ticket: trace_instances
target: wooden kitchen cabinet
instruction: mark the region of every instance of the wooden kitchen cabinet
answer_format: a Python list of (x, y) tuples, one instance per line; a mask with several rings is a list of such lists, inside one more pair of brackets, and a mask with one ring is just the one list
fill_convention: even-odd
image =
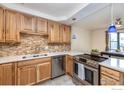
[(46, 34), (48, 34), (47, 27), (47, 20), (42, 18), (37, 18), (37, 33), (42, 34), (48, 35)]
[(55, 22), (49, 21), (48, 22), (48, 36), (49, 34), (48, 38), (48, 42), (51, 43), (60, 43), (60, 35), (59, 26), (60, 24)]
[(123, 85), (124, 83), (124, 77), (123, 73), (122, 73), (118, 71), (116, 71), (112, 69), (105, 67), (101, 66), (100, 69), (100, 84), (103, 85)]
[(119, 85), (121, 83), (119, 81), (109, 77), (105, 75), (101, 75), (101, 85)]
[(12, 63), (7, 63), (9, 64), (1, 64), (0, 67), (0, 85), (14, 85), (14, 68)]
[(5, 43), (20, 43), (21, 39), (20, 41), (20, 36), (21, 34), (19, 33), (25, 34), (38, 35), (42, 36), (43, 35), (48, 36), (48, 43), (54, 44), (58, 43), (56, 44), (70, 44), (71, 40), (71, 31), (70, 26), (65, 25), (52, 21), (47, 21), (47, 19), (36, 17), (31, 15), (25, 14), (11, 10), (0, 8), (0, 43), (4, 42)]
[(13, 11), (0, 8), (0, 42), (9, 43), (19, 43), (20, 41), (20, 28), (19, 30), (20, 25), (19, 22), (20, 24), (19, 14), (18, 13)]
[(73, 74), (73, 57), (68, 55), (66, 57), (66, 66), (65, 70), (66, 68), (66, 73), (72, 76)]
[(40, 82), (44, 81), (51, 78), (51, 58), (41, 58), (43, 59), (39, 59), (29, 60), (21, 62), (17, 62), (18, 66), (17, 67), (18, 71), (17, 74), (18, 72), (17, 77), (17, 85), (29, 85), (36, 84)]
[(54, 22), (49, 21), (48, 24), (48, 31), (49, 37), (48, 41), (49, 39), (49, 43), (61, 43), (70, 44), (71, 42), (71, 31), (70, 26), (65, 25)]
[(36, 83), (36, 66), (25, 66), (23, 67), (19, 67), (18, 70), (18, 85), (31, 85)]
[(20, 42), (20, 21), (19, 14), (16, 12), (9, 10), (5, 10), (5, 17), (6, 23), (5, 21), (6, 25), (5, 27), (7, 28), (5, 28), (6, 34), (6, 39), (5, 37), (6, 42), (13, 42), (11, 43), (15, 42), (14, 43)]
[(30, 15), (22, 14), (20, 15), (21, 21), (21, 32), (31, 33), (35, 33), (36, 31), (36, 17)]
[(47, 62), (39, 64), (37, 66), (37, 82), (45, 81), (46, 80), (51, 78), (51, 62)]
[(5, 38), (4, 25), (4, 9), (0, 8), (0, 42), (5, 42)]
[[(64, 35), (66, 37), (63, 37), (65, 40), (62, 41), (68, 44), (72, 43), (71, 42), (71, 27), (69, 26), (65, 26)], [(67, 39), (65, 39), (65, 38), (66, 38)]]
[(60, 42), (67, 44), (70, 44), (71, 42), (71, 30), (70, 26), (64, 25), (60, 25)]

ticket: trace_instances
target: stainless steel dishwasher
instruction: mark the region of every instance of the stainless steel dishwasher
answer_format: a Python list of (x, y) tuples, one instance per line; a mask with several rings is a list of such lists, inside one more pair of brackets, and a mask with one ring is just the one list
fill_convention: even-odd
[(64, 60), (64, 56), (62, 55), (60, 56), (53, 56), (52, 59), (52, 78), (54, 78), (62, 75), (65, 74), (64, 67), (64, 62), (65, 64)]

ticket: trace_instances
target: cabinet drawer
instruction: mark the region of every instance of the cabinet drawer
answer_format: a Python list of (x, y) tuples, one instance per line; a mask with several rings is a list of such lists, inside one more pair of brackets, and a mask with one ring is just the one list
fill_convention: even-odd
[(36, 59), (24, 61), (18, 62), (18, 67), (24, 66), (37, 64), (47, 62), (51, 62), (51, 58), (39, 58), (41, 59)]
[(117, 80), (111, 78), (105, 75), (101, 74), (101, 85), (120, 85), (120, 82)]
[(120, 73), (119, 72), (105, 67), (101, 67), (101, 73), (113, 78), (114, 79), (119, 80), (120, 76)]

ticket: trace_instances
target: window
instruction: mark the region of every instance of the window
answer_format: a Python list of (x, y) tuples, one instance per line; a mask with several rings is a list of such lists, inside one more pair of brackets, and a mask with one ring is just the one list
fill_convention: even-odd
[(110, 44), (109, 49), (112, 50), (116, 50), (118, 46), (117, 43), (118, 45), (117, 34), (118, 33), (110, 33), (109, 36), (109, 41), (110, 39), (109, 44)]
[(120, 33), (119, 41), (120, 43), (120, 50), (124, 51), (124, 33)]
[(120, 32), (116, 33), (109, 33), (109, 50), (114, 51), (118, 49), (122, 51), (124, 51), (124, 33), (118, 33)]

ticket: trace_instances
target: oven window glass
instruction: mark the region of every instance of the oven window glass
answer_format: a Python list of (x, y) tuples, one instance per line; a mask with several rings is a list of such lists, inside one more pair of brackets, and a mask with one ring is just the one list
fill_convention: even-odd
[(94, 82), (93, 81), (93, 71), (89, 70), (90, 69), (85, 68), (85, 80), (91, 84), (92, 86)]
[(78, 75), (78, 64), (76, 63), (74, 63), (74, 73)]

